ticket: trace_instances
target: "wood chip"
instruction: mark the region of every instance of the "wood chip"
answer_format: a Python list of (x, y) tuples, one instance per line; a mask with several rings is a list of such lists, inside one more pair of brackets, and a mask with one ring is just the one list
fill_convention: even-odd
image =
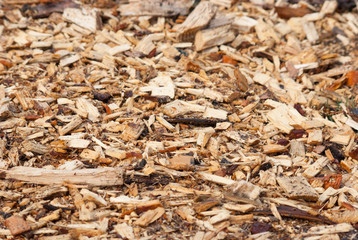
[(147, 226), (151, 223), (156, 221), (157, 220), (165, 213), (165, 209), (161, 207), (159, 207), (153, 210), (149, 210), (142, 215), (136, 222), (135, 220), (135, 224), (143, 227)]
[(185, 40), (189, 40), (193, 39), (197, 31), (205, 27), (209, 22), (215, 14), (217, 10), (217, 7), (213, 4), (209, 2), (200, 2), (195, 8), (189, 15), (184, 22), (175, 29), (178, 33), (178, 38), (185, 41)]
[(294, 176), (296, 177), (291, 177), (281, 176), (283, 177), (278, 177), (277, 180), (278, 184), (282, 187), (291, 199), (303, 199), (309, 201), (315, 201), (318, 199), (318, 195), (316, 191), (311, 186), (304, 177)]
[[(354, 227), (358, 220), (356, 208), (358, 199), (357, 172), (358, 149), (356, 132), (358, 128), (358, 73), (355, 68), (357, 56), (358, 14), (352, 1), (324, 0), (286, 1), (260, 0), (241, 1), (231, 0), (213, 0), (91, 1), (5, 0), (0, 9), (0, 182), (1, 213), (4, 220), (0, 238), (16, 237), (42, 239), (160, 239), (164, 238), (181, 239), (323, 239), (356, 238)], [(16, 216), (20, 224), (8, 222)]]
[(10, 231), (13, 236), (15, 236), (21, 234), (30, 230), (31, 228), (29, 224), (21, 217), (17, 216), (13, 216), (11, 217), (10, 217), (5, 220), (5, 225)]
[(35, 168), (25, 167), (16, 167), (9, 170), (2, 171), (2, 179), (12, 179), (38, 184), (62, 184), (66, 183), (79, 184), (86, 184), (96, 186), (122, 185), (123, 183), (122, 174), (123, 176), (123, 169), (109, 168), (87, 169), (70, 171), (66, 170), (52, 170)]

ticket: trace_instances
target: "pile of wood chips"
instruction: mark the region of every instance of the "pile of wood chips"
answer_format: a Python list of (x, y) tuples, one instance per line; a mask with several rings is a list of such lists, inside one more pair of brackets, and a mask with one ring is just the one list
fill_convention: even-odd
[(303, 239), (357, 239), (358, 217), (358, 141), (358, 86), (357, 51), (358, 18), (357, 9), (340, 11), (337, 0), (291, 3), (269, 0), (238, 1), (226, 0), (167, 0), (114, 2), (109, 0), (82, 3), (69, 0), (4, 0), (0, 5), (0, 237), (4, 238), (52, 240), (57, 239)]

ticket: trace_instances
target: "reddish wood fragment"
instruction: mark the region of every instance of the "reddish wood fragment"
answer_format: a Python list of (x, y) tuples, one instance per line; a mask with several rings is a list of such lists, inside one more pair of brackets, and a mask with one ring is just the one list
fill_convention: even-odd
[(241, 72), (237, 67), (234, 72), (235, 78), (236, 76), (236, 81), (237, 85), (241, 91), (246, 92), (248, 89), (248, 82), (245, 76)]
[(333, 159), (335, 159), (330, 150), (331, 149), (327, 149), (325, 152), (326, 157), (330, 160), (333, 161), (335, 160)]
[[(315, 216), (307, 212), (294, 207), (286, 206), (280, 205), (282, 206), (278, 206), (277, 209), (280, 215), (284, 217), (287, 217), (297, 219), (302, 219), (319, 222), (329, 224), (334, 224), (334, 222), (322, 216)], [(262, 214), (267, 215), (272, 214), (271, 210), (257, 210), (253, 212), (257, 214)]]
[(298, 8), (282, 7), (275, 7), (275, 10), (280, 18), (287, 19), (289, 19), (293, 17), (302, 17), (306, 15), (307, 14), (312, 13), (312, 11), (306, 8), (302, 7)]
[(94, 91), (93, 93), (94, 99), (100, 100), (100, 101), (104, 102), (108, 102), (108, 100), (113, 96), (110, 93), (106, 92), (100, 92)]
[(306, 116), (306, 114), (304, 110), (303, 110), (301, 105), (297, 103), (298, 104), (294, 104), (294, 108), (303, 116)]
[(290, 140), (292, 139), (296, 139), (301, 138), (305, 135), (307, 135), (307, 132), (303, 129), (293, 129), (289, 134), (288, 136)]
[(355, 86), (358, 82), (358, 71), (351, 71), (349, 72), (348, 72), (346, 76), (347, 76), (347, 80), (346, 85), (350, 87), (351, 87)]
[(254, 234), (265, 232), (269, 231), (272, 227), (272, 225), (268, 223), (256, 221), (252, 224), (251, 231), (251, 233)]
[(41, 116), (37, 115), (28, 115), (24, 118), (27, 120), (35, 120), (41, 118)]
[(320, 154), (325, 150), (325, 146), (323, 145), (320, 145), (316, 146), (313, 150), (313, 152)]
[(226, 176), (226, 171), (222, 169), (219, 170), (214, 173), (214, 174), (222, 177)]
[(209, 209), (214, 206), (215, 206), (220, 203), (220, 200), (216, 199), (209, 199), (203, 202), (196, 203), (194, 206), (194, 210), (198, 213), (205, 211)]
[(289, 141), (286, 139), (279, 139), (277, 142), (277, 144), (285, 146), (289, 144)]
[(147, 201), (147, 202), (141, 204), (137, 204), (135, 207), (135, 212), (138, 214), (140, 214), (149, 210), (156, 209), (158, 207), (162, 207), (162, 205), (160, 201), (156, 199), (156, 200)]
[(105, 108), (107, 116), (108, 115), (112, 113), (112, 110), (107, 106), (109, 105), (103, 104), (104, 109)]
[(345, 170), (349, 173), (351, 173), (352, 170), (350, 164), (349, 164), (345, 161), (341, 161), (340, 164), (341, 168)]
[(169, 160), (170, 164), (168, 167), (177, 170), (189, 170), (193, 168), (194, 160), (194, 159), (192, 156), (178, 155), (176, 156), (175, 156)]
[(161, 150), (159, 150), (159, 153), (162, 153), (175, 151), (179, 148), (176, 147), (169, 147)]
[(147, 56), (147, 58), (151, 58), (155, 56), (156, 54), (156, 48), (154, 48)]
[(4, 59), (0, 59), (0, 64), (3, 64), (5, 67), (10, 68), (11, 68), (13, 64), (9, 61)]
[(210, 60), (215, 61), (220, 61), (218, 60), (223, 59), (223, 55), (222, 52), (216, 52), (214, 53), (210, 53), (208, 57), (209, 57)]
[(226, 55), (225, 54), (222, 58), (222, 62), (224, 63), (233, 64), (231, 65), (236, 65), (239, 63), (231, 57)]
[(97, 0), (99, 1), (95, 1), (93, 5), (93, 7), (100, 8), (111, 8), (115, 6), (117, 4), (111, 0)]
[(15, 236), (21, 234), (30, 230), (31, 229), (29, 225), (22, 217), (16, 216), (11, 216), (5, 220), (5, 226), (10, 229), (11, 234)]
[(318, 180), (323, 182), (323, 185), (324, 189), (331, 187), (335, 189), (339, 189), (342, 181), (342, 175), (340, 174), (332, 174), (322, 177), (316, 177), (309, 179), (310, 184), (311, 183)]
[(108, 158), (100, 158), (99, 161), (100, 163), (105, 164), (109, 164), (113, 162), (113, 160)]
[(344, 77), (342, 77), (336, 80), (329, 86), (324, 90), (328, 91), (334, 91), (338, 89), (345, 83), (347, 79)]
[(341, 202), (341, 206), (345, 207), (346, 208), (351, 211), (354, 211), (355, 209), (355, 207), (350, 204), (346, 202)]
[(129, 152), (127, 153), (126, 154), (126, 158), (142, 158), (142, 154), (141, 153), (133, 152)]
[(357, 160), (358, 160), (358, 148), (355, 149), (349, 153), (349, 156), (354, 159)]
[(299, 70), (297, 70), (294, 66), (294, 65), (291, 61), (287, 61), (285, 65), (286, 65), (286, 69), (288, 70), (289, 74), (290, 77), (294, 79), (298, 76), (299, 72)]
[(191, 71), (199, 73), (201, 68), (200, 67), (200, 66), (190, 61), (189, 61), (186, 66), (186, 71)]

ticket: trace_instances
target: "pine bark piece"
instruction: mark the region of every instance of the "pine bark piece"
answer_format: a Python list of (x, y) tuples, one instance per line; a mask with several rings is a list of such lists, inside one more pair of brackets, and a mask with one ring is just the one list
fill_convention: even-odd
[(99, 12), (97, 9), (84, 8), (79, 9), (77, 8), (66, 8), (63, 13), (63, 17), (68, 21), (72, 22), (80, 26), (93, 32), (101, 28), (102, 23)]
[(38, 184), (48, 185), (51, 184), (58, 184), (60, 185), (65, 183), (78, 184), (90, 185), (95, 186), (102, 186), (123, 185), (123, 178), (122, 178), (124, 170), (117, 168), (103, 168), (91, 169), (69, 170), (53, 170), (36, 168), (28, 167), (14, 167), (14, 168), (7, 170), (0, 171), (0, 178), (5, 179), (10, 179)]
[(13, 236), (15, 236), (21, 234), (30, 230), (31, 228), (29, 224), (21, 217), (17, 216), (11, 216), (5, 220), (5, 225), (10, 231)]
[(316, 176), (323, 168), (324, 167), (329, 163), (329, 159), (325, 157), (323, 157), (318, 159), (303, 172), (303, 176), (310, 178)]
[(73, 120), (62, 128), (58, 130), (58, 131), (61, 136), (66, 134), (70, 132), (80, 125), (82, 123), (82, 119), (78, 116), (75, 116)]
[(315, 201), (317, 200), (319, 196), (318, 194), (305, 178), (301, 176), (295, 176), (291, 177), (283, 176), (281, 177), (277, 177), (277, 181), (278, 183), (284, 190), (288, 195), (290, 199), (303, 199), (309, 201)]
[(230, 30), (232, 26), (229, 25), (210, 29), (201, 30), (196, 33), (195, 38), (194, 46), (196, 51), (200, 51), (208, 48), (224, 44), (233, 41), (235, 38), (234, 31)]
[(158, 0), (146, 1), (130, 0), (128, 4), (122, 4), (118, 7), (121, 13), (121, 16), (166, 16), (187, 15), (190, 8), (194, 2), (193, 0), (183, 0), (179, 1), (175, 0)]
[(159, 207), (153, 210), (149, 210), (144, 213), (141, 217), (134, 222), (134, 224), (138, 225), (142, 227), (146, 227), (147, 226), (151, 223), (155, 222), (158, 219), (165, 213), (165, 209), (161, 207)]
[(189, 15), (183, 23), (178, 26), (173, 27), (178, 33), (178, 39), (181, 41), (189, 41), (193, 39), (197, 31), (198, 31), (208, 25), (210, 21), (214, 16), (217, 10), (217, 6), (209, 2), (205, 1), (201, 1), (196, 7)]

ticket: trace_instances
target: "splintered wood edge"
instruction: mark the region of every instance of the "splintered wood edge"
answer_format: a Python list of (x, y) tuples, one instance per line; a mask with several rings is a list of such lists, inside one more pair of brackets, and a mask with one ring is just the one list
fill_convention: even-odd
[(123, 185), (123, 181), (124, 169), (116, 168), (83, 169), (77, 170), (51, 170), (38, 168), (26, 167), (15, 167), (8, 170), (4, 170), (0, 171), (0, 179), (4, 179), (20, 181), (31, 183), (45, 185), (60, 184), (75, 184), (97, 186), (108, 186)]

